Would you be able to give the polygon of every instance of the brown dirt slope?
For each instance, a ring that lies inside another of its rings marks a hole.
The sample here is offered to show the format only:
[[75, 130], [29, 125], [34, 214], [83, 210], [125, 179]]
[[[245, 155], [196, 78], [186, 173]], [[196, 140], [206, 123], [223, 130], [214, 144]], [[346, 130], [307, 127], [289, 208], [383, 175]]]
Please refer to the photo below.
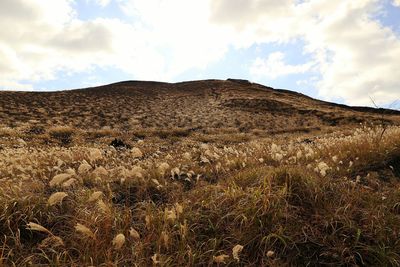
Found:
[[352, 107], [320, 101], [295, 92], [268, 87], [242, 80], [229, 79], [225, 80], [207, 80], [176, 83], [147, 82], [143, 81], [127, 81], [91, 88], [54, 92], [16, 92], [6, 91], [0, 92], [0, 121], [3, 126], [16, 127], [24, 123], [36, 124], [40, 126], [69, 125], [83, 129], [97, 129], [105, 126], [121, 130], [128, 130], [148, 128], [158, 129], [167, 128], [189, 128], [196, 130], [207, 128], [235, 128], [245, 132], [256, 129], [271, 132], [309, 131], [326, 127], [350, 125], [365, 122], [379, 123], [384, 122], [397, 124], [400, 120], [400, 112], [391, 110], [376, 109], [360, 107]]

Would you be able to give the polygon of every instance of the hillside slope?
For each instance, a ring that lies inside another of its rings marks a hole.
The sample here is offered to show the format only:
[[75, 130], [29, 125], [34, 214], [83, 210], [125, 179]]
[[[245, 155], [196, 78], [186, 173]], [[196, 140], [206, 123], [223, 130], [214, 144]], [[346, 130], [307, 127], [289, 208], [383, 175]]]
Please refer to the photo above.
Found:
[[278, 90], [245, 81], [229, 79], [225, 81], [217, 80], [209, 80], [174, 83], [128, 81], [97, 87], [75, 90], [55, 92], [0, 92], [0, 119], [3, 126], [16, 126], [22, 123], [32, 122], [38, 125], [70, 125], [81, 129], [108, 127], [121, 130], [131, 130], [141, 128], [173, 128], [173, 127], [198, 129], [211, 128], [237, 128], [244, 132], [256, 129], [272, 132], [282, 132], [300, 129], [310, 129], [357, 124], [361, 122], [382, 123], [381, 113], [385, 114], [385, 121], [395, 123], [400, 121], [400, 112], [367, 108], [355, 108], [316, 100], [295, 92], [284, 90]]
[[400, 266], [400, 139], [399, 112], [359, 107], [351, 107], [320, 101], [288, 90], [278, 90], [241, 80], [209, 80], [173, 84], [131, 81], [91, 88], [59, 92], [36, 93], [30, 92], [0, 92], [0, 266], [258, 266]]

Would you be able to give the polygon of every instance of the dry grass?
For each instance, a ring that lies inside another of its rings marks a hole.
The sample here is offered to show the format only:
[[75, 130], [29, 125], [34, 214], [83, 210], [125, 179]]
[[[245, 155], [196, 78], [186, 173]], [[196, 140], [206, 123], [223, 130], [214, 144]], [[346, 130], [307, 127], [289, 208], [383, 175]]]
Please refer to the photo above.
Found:
[[[248, 133], [255, 129], [269, 133], [298, 131], [307, 132], [316, 128], [333, 127], [342, 127], [350, 124], [354, 126], [361, 122], [369, 122], [382, 123], [382, 116], [374, 110], [336, 106], [287, 92], [274, 90], [257, 84], [242, 84], [230, 81], [209, 80], [174, 84], [143, 82], [130, 82], [115, 84], [82, 90], [75, 90], [67, 92], [55, 92], [43, 94], [30, 92], [0, 92], [0, 120], [3, 125], [14, 129], [26, 127], [33, 133], [41, 134], [51, 126], [60, 127], [67, 125], [86, 131], [93, 131], [93, 136], [100, 138], [109, 130], [146, 132], [149, 128], [160, 132], [161, 137], [172, 134], [179, 135], [204, 129], [214, 129], [219, 133], [231, 128], [234, 132]], [[388, 112], [384, 117], [387, 122], [399, 121], [399, 116]]]
[[[250, 266], [315, 265], [350, 265], [399, 266], [400, 262], [398, 235], [400, 231], [400, 127], [388, 127], [381, 141], [379, 129], [364, 127], [351, 131], [341, 131], [314, 137], [311, 141], [302, 136], [266, 138], [220, 146], [218, 142], [207, 144], [183, 136], [178, 144], [161, 138], [134, 144], [144, 155], [136, 159], [129, 148], [117, 150], [106, 145], [90, 146], [76, 145], [68, 147], [49, 146], [6, 148], [0, 151], [0, 204], [0, 263], [7, 265], [38, 265], [69, 266], [73, 265], [118, 266], [148, 265], [175, 266], [243, 265]], [[53, 129], [55, 133], [75, 133], [75, 130]]]
[[[227, 81], [200, 81], [175, 84], [132, 82], [82, 90], [41, 94], [31, 93], [0, 92], [1, 113], [0, 144], [0, 266], [310, 266], [400, 266], [400, 138], [399, 115], [384, 115], [365, 108], [352, 108], [332, 105], [286, 92], [274, 90], [256, 84]], [[387, 123], [384, 133], [378, 123]]]

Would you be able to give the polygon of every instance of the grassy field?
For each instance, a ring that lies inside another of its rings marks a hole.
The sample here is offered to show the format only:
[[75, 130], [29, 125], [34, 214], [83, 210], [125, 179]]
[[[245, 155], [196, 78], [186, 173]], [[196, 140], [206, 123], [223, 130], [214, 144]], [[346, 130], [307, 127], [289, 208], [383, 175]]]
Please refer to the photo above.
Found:
[[[400, 127], [372, 127], [360, 126], [319, 132], [266, 135], [256, 131], [246, 134], [228, 129], [196, 134], [185, 128], [161, 131], [119, 131], [108, 129], [93, 131], [82, 131], [73, 127], [60, 127], [18, 130], [6, 127], [0, 128], [0, 265], [11, 266], [227, 266], [355, 266], [400, 266]], [[108, 145], [116, 138], [122, 142], [114, 142], [115, 147]]]
[[130, 81], [79, 90], [40, 93], [30, 92], [0, 92], [0, 266], [275, 266], [400, 266], [400, 111], [347, 106], [324, 102], [285, 90], [278, 90], [249, 82], [205, 80], [179, 83], [165, 83]]

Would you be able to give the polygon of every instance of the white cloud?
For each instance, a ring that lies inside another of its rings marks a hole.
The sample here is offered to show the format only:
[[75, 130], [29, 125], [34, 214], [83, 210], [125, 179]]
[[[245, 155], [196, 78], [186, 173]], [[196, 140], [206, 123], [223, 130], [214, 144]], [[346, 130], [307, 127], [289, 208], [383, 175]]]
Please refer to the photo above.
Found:
[[[400, 81], [396, 78], [400, 76], [400, 62], [396, 59], [400, 57], [400, 41], [390, 29], [384, 27], [378, 22], [371, 19], [369, 15], [376, 11], [378, 7], [374, 1], [353, 1], [349, 3], [344, 3], [329, 12], [329, 16], [325, 15], [321, 21], [309, 32], [304, 35], [308, 45], [305, 49], [315, 55], [319, 62], [322, 79], [315, 84], [321, 96], [330, 99], [341, 97], [351, 104], [362, 105], [371, 105], [370, 97], [374, 98], [378, 103], [387, 103], [400, 98]], [[314, 8], [310, 3], [310, 11]]]
[[49, 3], [38, 0], [1, 0], [0, 5], [0, 53], [0, 88], [7, 88], [12, 85], [16, 89], [26, 88], [31, 89], [31, 85], [26, 85], [20, 81], [32, 82], [53, 79], [58, 71], [71, 72], [87, 71], [94, 67], [110, 66], [119, 68], [137, 77], [153, 79], [158, 76], [149, 74], [160, 73], [160, 79], [163, 72], [164, 59], [149, 45], [151, 41], [146, 39], [142, 31], [129, 24], [117, 19], [96, 19], [89, 21], [83, 21], [79, 20], [70, 0], [53, 0]]
[[111, 3], [111, 0], [85, 0], [88, 2], [93, 2], [98, 5], [102, 7], [105, 7]]
[[233, 27], [235, 31], [234, 37], [231, 41], [238, 47], [248, 47], [255, 43], [268, 42], [286, 42], [293, 38], [299, 30], [298, 20], [295, 15], [297, 4], [292, 0], [212, 0], [210, 7], [211, 11], [209, 20], [215, 24], [220, 24]]
[[136, 79], [172, 81], [178, 75], [192, 68], [204, 68], [209, 64], [220, 59], [229, 47], [228, 36], [233, 35], [234, 31], [226, 31], [225, 27], [213, 25], [208, 22], [209, 1], [157, 0], [117, 1], [126, 14], [132, 17], [132, 21], [122, 21], [118, 19], [99, 18], [85, 21], [79, 20], [72, 0], [54, 0], [49, 4], [39, 0], [5, 0], [0, 2], [0, 87], [4, 88], [7, 83], [25, 80], [30, 82], [55, 79], [58, 71], [69, 72], [87, 71], [94, 67], [114, 67], [131, 74]]
[[[293, 42], [300, 40], [305, 43], [304, 52], [312, 57], [312, 61], [305, 64], [286, 64], [283, 53], [275, 53], [257, 58], [250, 66], [250, 72], [254, 75], [263, 75], [270, 80], [285, 75], [317, 70], [321, 79], [313, 82], [324, 99], [344, 98], [349, 104], [370, 104], [369, 95], [379, 102], [389, 102], [400, 97], [400, 81], [395, 77], [400, 77], [400, 41], [398, 35], [375, 20], [373, 15], [379, 11], [383, 2], [375, 0], [332, 1], [328, 0], [309, 0], [305, 1], [285, 0], [122, 0], [115, 1], [132, 21], [104, 18], [85, 21], [79, 20], [72, 0], [0, 0], [0, 87], [31, 88], [21, 81], [37, 81], [55, 78], [57, 71], [76, 72], [88, 70], [94, 67], [115, 67], [132, 74], [133, 78], [171, 81], [187, 70], [205, 68], [211, 63], [220, 60], [230, 48], [247, 48], [255, 44]], [[111, 0], [86, 0], [94, 1], [101, 6], [107, 6]], [[392, 4], [398, 5], [400, 1], [396, 0]]]
[[400, 0], [393, 0], [392, 5], [398, 7], [400, 7]]
[[286, 76], [291, 74], [295, 74], [304, 73], [310, 70], [313, 64], [312, 62], [303, 64], [294, 65], [286, 64], [284, 61], [286, 55], [282, 52], [274, 52], [269, 55], [265, 60], [260, 58], [256, 58], [253, 62], [250, 68], [250, 73], [254, 76], [264, 76], [271, 80], [273, 80], [279, 77]]
[[166, 79], [170, 80], [179, 74], [191, 68], [204, 68], [212, 62], [216, 61], [222, 57], [227, 49], [229, 44], [229, 36], [233, 34], [233, 31], [226, 30], [224, 26], [213, 25], [208, 21], [209, 13], [209, 0], [200, 1], [190, 0], [155, 0], [151, 1], [147, 0], [129, 0], [120, 3], [123, 9], [127, 15], [134, 17], [135, 21], [135, 25], [140, 26], [143, 31], [143, 35], [146, 39], [151, 40], [152, 49], [163, 55], [166, 60], [164, 71]]
[[[382, 2], [375, 0], [333, 1], [325, 0], [296, 1], [282, 1], [281, 6], [276, 6], [274, 0], [259, 1], [255, 0], [246, 1], [239, 5], [241, 1], [215, 0], [214, 21], [235, 28], [240, 35], [247, 31], [257, 32], [257, 37], [253, 37], [250, 43], [265, 42], [285, 42], [300, 39], [306, 44], [304, 49], [307, 54], [311, 54], [322, 79], [314, 83], [321, 97], [328, 99], [343, 98], [348, 104], [371, 105], [370, 96], [380, 103], [386, 103], [400, 98], [400, 82], [397, 77], [400, 77], [400, 38], [388, 28], [383, 26], [372, 17], [382, 9]], [[270, 79], [293, 73], [301, 73], [309, 65], [285, 65], [281, 54], [271, 56], [266, 60], [258, 59], [252, 64], [250, 72], [259, 75], [263, 74]], [[223, 15], [225, 11], [230, 12], [236, 16]]]

